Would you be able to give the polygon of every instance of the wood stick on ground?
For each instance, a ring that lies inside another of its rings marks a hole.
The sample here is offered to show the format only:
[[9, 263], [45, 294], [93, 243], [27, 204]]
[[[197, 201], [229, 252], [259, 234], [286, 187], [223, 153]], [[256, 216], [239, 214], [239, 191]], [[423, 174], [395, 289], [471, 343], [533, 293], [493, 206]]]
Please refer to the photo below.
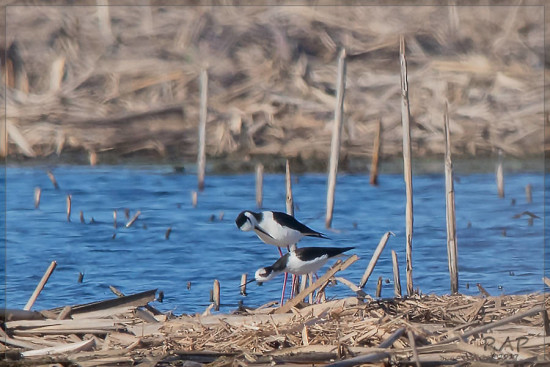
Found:
[[379, 298], [381, 297], [382, 283], [383, 277], [381, 276], [379, 276], [377, 283], [376, 291], [375, 296], [375, 297]]
[[263, 202], [263, 176], [264, 168], [263, 164], [259, 163], [256, 166], [256, 202], [257, 208], [262, 208]]
[[362, 288], [365, 286], [382, 252], [388, 240], [390, 235], [396, 235], [389, 231], [382, 236], [376, 249], [370, 261], [360, 282], [358, 287]]
[[378, 172], [379, 160], [380, 148], [381, 126], [381, 121], [382, 120], [378, 119], [377, 124], [377, 129], [375, 133], [375, 136], [373, 144], [373, 154], [371, 163], [370, 176], [370, 184], [375, 186], [378, 185]]
[[498, 195], [501, 199], [505, 197], [504, 187], [503, 166], [503, 156], [502, 151], [500, 148], [498, 151], [498, 159], [496, 171], [496, 175], [497, 187]]
[[214, 309], [217, 311], [219, 311], [220, 305], [220, 284], [219, 280], [215, 279], [214, 281], [213, 290], [213, 295]]
[[41, 197], [41, 189], [40, 187], [36, 187], [34, 191], [34, 206], [36, 209], [39, 208]]
[[52, 171], [49, 170], [48, 169], [47, 174], [55, 189], [59, 189], [59, 186], [54, 175]]
[[[346, 360], [340, 361], [328, 365], [325, 367], [352, 367], [358, 365], [377, 362], [387, 358], [391, 355], [389, 351], [381, 351], [358, 356]], [[391, 334], [389, 338], [379, 344], [378, 348], [385, 349], [389, 349], [394, 342], [401, 337], [404, 332], [405, 332], [405, 328], [398, 328], [395, 332]]]
[[453, 171], [451, 151], [451, 138], [449, 125], [448, 104], [446, 101], [445, 105], [444, 120], [445, 142], [445, 177], [446, 199], [446, 214], [447, 236], [447, 245], [448, 265], [450, 277], [451, 293], [455, 295], [458, 291], [458, 258], [457, 251], [456, 228], [455, 203], [453, 176]]
[[205, 156], [206, 134], [207, 110], [208, 88], [208, 75], [207, 71], [203, 69], [200, 74], [200, 102], [199, 121], [198, 144], [197, 167], [198, 189], [200, 191], [204, 190], [205, 168], [205, 164], [206, 160]]
[[481, 293], [486, 297], [490, 297], [490, 295], [484, 288], [480, 283], [477, 283], [476, 285]]
[[400, 39], [400, 55], [401, 77], [401, 110], [403, 137], [404, 178], [406, 186], [406, 263], [407, 291], [408, 295], [413, 295], [412, 254], [413, 220], [413, 194], [412, 177], [411, 154], [410, 119], [410, 112], [408, 92], [407, 70], [407, 66], [405, 54], [405, 43], [404, 38], [401, 34]]
[[327, 281], [337, 272], [345, 269], [358, 260], [358, 255], [351, 255], [347, 260], [343, 262], [339, 261], [322, 276], [314, 283], [309, 286], [303, 291], [290, 300], [285, 304], [279, 308], [275, 310], [275, 314], [285, 313], [289, 311], [299, 303], [307, 296], [321, 286]]
[[52, 261], [43, 276], [27, 303], [24, 307], [25, 308], [22, 309], [27, 311], [31, 309], [38, 296], [44, 287], [55, 268], [57, 264], [56, 261]]
[[72, 197], [69, 193], [66, 198], [66, 217], [68, 222], [72, 221], [71, 220], [70, 218], [71, 214], [72, 201]]
[[60, 313], [57, 318], [57, 320], [62, 320], [67, 319], [70, 314], [72, 310], [72, 307], [70, 306], [65, 306]]
[[247, 274], [245, 273], [243, 273], [241, 277], [240, 290], [240, 294], [243, 296], [247, 296], [246, 289], [247, 278]]
[[525, 188], [526, 198], [527, 203], [532, 203], [532, 186], [531, 184], [527, 184]]
[[337, 86], [337, 94], [333, 126], [330, 157], [329, 164], [329, 171], [327, 189], [327, 201], [325, 225], [327, 229], [331, 227], [334, 204], [334, 197], [338, 167], [341, 139], [341, 135], [343, 123], [345, 86], [346, 66], [346, 52], [344, 48], [339, 52], [338, 63]]
[[141, 211], [138, 210], [130, 220], [125, 226], [126, 228], [130, 228], [138, 218], [141, 214]]
[[398, 261], [396, 253], [393, 249], [391, 252], [392, 256], [393, 269], [394, 285], [394, 293], [395, 297], [401, 297], [401, 291], [400, 276], [399, 272]]
[[50, 79], [49, 88], [50, 92], [54, 92], [60, 89], [63, 78], [65, 67], [65, 56], [58, 56], [53, 62], [50, 69]]

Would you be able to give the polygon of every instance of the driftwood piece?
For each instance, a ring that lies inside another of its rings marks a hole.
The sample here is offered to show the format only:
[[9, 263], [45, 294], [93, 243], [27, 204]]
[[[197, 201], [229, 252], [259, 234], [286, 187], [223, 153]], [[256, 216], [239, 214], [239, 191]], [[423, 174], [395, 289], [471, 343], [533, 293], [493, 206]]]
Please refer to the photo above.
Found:
[[22, 355], [24, 357], [28, 357], [48, 355], [66, 353], [74, 353], [79, 351], [92, 349], [94, 345], [94, 339], [89, 339], [78, 343], [74, 343], [41, 349], [34, 350], [23, 352]]

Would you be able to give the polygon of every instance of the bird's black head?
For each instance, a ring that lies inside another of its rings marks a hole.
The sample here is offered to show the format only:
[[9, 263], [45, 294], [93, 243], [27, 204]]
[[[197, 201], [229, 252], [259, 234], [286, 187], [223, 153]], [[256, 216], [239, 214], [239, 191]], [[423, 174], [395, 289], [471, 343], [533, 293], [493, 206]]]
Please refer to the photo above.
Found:
[[245, 224], [248, 219], [246, 215], [245, 216], [245, 211], [242, 211], [237, 217], [235, 221], [236, 224], [238, 228], [240, 228]]

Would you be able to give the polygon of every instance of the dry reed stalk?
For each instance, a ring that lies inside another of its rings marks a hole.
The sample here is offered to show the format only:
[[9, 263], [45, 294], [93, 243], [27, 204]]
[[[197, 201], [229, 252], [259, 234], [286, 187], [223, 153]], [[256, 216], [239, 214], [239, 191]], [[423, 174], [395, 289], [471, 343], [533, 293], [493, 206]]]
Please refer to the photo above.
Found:
[[125, 226], [126, 228], [130, 228], [138, 218], [141, 214], [141, 211], [138, 210], [130, 220]]
[[527, 184], [525, 188], [526, 198], [527, 203], [532, 203], [532, 186], [531, 184]]
[[47, 174], [55, 189], [59, 189], [59, 186], [54, 175], [52, 171], [49, 170], [48, 169]]
[[79, 277], [78, 275], [77, 283], [81, 283], [83, 282], [84, 274], [85, 273], [79, 272]]
[[498, 195], [501, 199], [505, 197], [504, 187], [503, 166], [503, 154], [501, 149], [499, 149], [498, 152], [498, 159], [496, 171], [496, 178]]
[[455, 295], [458, 291], [458, 255], [456, 233], [456, 224], [455, 201], [453, 175], [453, 171], [451, 151], [451, 135], [449, 126], [448, 105], [446, 101], [445, 105], [444, 120], [445, 142], [445, 176], [446, 198], [446, 213], [447, 235], [447, 245], [448, 265], [450, 277], [451, 293]]
[[[286, 213], [294, 217], [294, 210], [293, 199], [290, 166], [288, 158], [285, 165], [285, 178], [286, 198], [285, 203], [286, 209]], [[291, 292], [291, 296], [300, 292], [304, 288], [300, 285], [305, 284], [307, 279], [307, 275], [303, 275], [301, 278], [297, 276], [292, 277], [293, 280]], [[291, 244], [288, 249], [293, 250], [297, 248], [297, 244]]]
[[208, 88], [208, 75], [207, 71], [203, 69], [200, 74], [200, 101], [199, 120], [198, 143], [197, 168], [198, 180], [198, 190], [200, 191], [204, 190], [204, 185], [206, 160], [205, 156], [206, 134], [207, 110]]
[[382, 280], [383, 280], [382, 276], [379, 276], [377, 283], [375, 297], [380, 298], [381, 296], [382, 284]]
[[408, 91], [407, 70], [407, 64], [405, 54], [405, 41], [402, 35], [400, 37], [400, 55], [401, 77], [401, 112], [403, 136], [403, 149], [404, 171], [404, 178], [406, 186], [406, 263], [407, 291], [408, 295], [413, 295], [412, 256], [413, 219], [413, 196], [412, 177], [411, 154], [410, 116], [410, 112]]
[[72, 307], [70, 306], [65, 306], [59, 314], [57, 318], [57, 320], [62, 320], [67, 319], [67, 318], [70, 314], [72, 310]]
[[400, 276], [399, 272], [398, 261], [396, 252], [393, 250], [391, 251], [393, 268], [394, 288], [394, 293], [395, 297], [401, 297], [401, 291]]
[[31, 309], [34, 303], [44, 287], [57, 265], [56, 261], [52, 261], [34, 291], [30, 298], [26, 304], [22, 309], [27, 311]]
[[259, 163], [256, 166], [256, 204], [258, 208], [262, 208], [263, 202], [263, 176], [264, 168], [263, 164]]
[[220, 284], [219, 280], [215, 279], [214, 281], [213, 290], [213, 295], [214, 309], [217, 311], [219, 311], [220, 305]]
[[37, 210], [39, 208], [41, 197], [41, 189], [40, 187], [36, 187], [34, 191], [34, 206]]
[[360, 282], [358, 287], [362, 288], [365, 286], [382, 252], [388, 240], [390, 235], [395, 235], [389, 231], [384, 234], [380, 240], [378, 245], [370, 261]]
[[370, 185], [378, 185], [378, 173], [379, 159], [380, 149], [381, 127], [381, 121], [382, 120], [378, 119], [377, 124], [377, 129], [375, 133], [375, 136], [373, 144], [373, 153], [370, 172]]
[[191, 196], [192, 202], [192, 206], [195, 208], [197, 206], [198, 200], [198, 193], [196, 191], [192, 191]]
[[340, 150], [342, 126], [343, 126], [344, 103], [346, 68], [346, 53], [345, 49], [342, 49], [339, 54], [338, 58], [337, 87], [336, 104], [334, 114], [334, 118], [332, 134], [330, 159], [329, 162], [329, 172], [327, 190], [327, 198], [326, 217], [325, 224], [326, 228], [331, 228], [334, 204], [334, 197]]
[[115, 210], [117, 209], [113, 210], [113, 225], [116, 230], [117, 226], [117, 210]]
[[477, 283], [476, 286], [477, 286], [481, 294], [486, 297], [490, 297], [491, 296], [484, 288], [480, 283]]
[[1, 118], [3, 119], [0, 119], [0, 158], [2, 158], [7, 157], [8, 151], [8, 140], [7, 127], [7, 123], [5, 118]]
[[173, 227], [169, 226], [166, 231], [165, 234], [165, 239], [168, 240], [170, 236], [172, 229], [172, 228]]
[[97, 153], [95, 151], [91, 150], [90, 152], [89, 150], [89, 162], [91, 166], [96, 166], [97, 164]]
[[240, 294], [243, 296], [247, 296], [246, 288], [247, 282], [247, 274], [245, 273], [244, 272], [241, 276], [240, 290]]
[[111, 27], [111, 21], [109, 11], [109, 0], [96, 0], [96, 4], [97, 14], [98, 20], [99, 30], [106, 44], [110, 44], [114, 39]]
[[49, 91], [54, 92], [60, 89], [64, 74], [65, 64], [65, 56], [58, 56], [53, 62], [51, 66], [50, 73], [50, 78]]
[[72, 221], [71, 220], [70, 218], [71, 214], [72, 200], [72, 195], [68, 194], [66, 198], [66, 217], [68, 222]]
[[79, 218], [81, 223], [85, 223], [83, 211], [81, 209], [79, 212]]

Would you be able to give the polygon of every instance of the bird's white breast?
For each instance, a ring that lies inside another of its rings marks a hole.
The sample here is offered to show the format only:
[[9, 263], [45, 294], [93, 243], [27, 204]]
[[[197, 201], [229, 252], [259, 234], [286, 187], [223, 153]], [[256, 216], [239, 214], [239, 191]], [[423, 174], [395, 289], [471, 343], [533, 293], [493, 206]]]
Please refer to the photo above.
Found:
[[300, 275], [312, 273], [317, 272], [329, 259], [327, 255], [322, 256], [314, 259], [310, 261], [302, 261], [296, 256], [294, 252], [291, 252], [287, 263], [287, 272], [294, 274]]

